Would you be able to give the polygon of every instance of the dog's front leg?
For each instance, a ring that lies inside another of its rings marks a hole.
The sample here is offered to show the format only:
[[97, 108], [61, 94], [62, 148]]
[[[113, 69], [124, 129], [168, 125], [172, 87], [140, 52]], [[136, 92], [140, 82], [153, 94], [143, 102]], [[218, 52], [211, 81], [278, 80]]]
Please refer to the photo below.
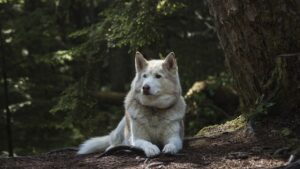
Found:
[[[130, 144], [143, 150], [146, 156], [148, 157], [152, 157], [156, 156], [160, 154], [160, 149], [155, 145], [150, 142], [150, 140], [151, 140], [146, 128], [144, 126], [148, 124], [142, 120], [146, 120], [145, 119], [133, 117], [129, 119], [130, 133]], [[135, 111], [130, 111], [133, 112]]]
[[175, 136], [170, 137], [167, 141], [162, 151], [163, 153], [170, 154], [176, 154], [178, 151], [182, 149], [182, 143], [183, 145], [181, 137], [179, 135], [175, 135]]
[[148, 141], [141, 139], [134, 139], [132, 143], [132, 145], [142, 149], [147, 157], [153, 157], [160, 154], [160, 149], [155, 145]]

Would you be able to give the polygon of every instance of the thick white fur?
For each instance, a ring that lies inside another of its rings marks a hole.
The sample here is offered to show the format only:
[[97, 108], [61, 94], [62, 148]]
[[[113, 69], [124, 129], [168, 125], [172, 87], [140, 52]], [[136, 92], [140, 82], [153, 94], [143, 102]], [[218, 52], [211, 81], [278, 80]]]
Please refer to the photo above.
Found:
[[[165, 60], [153, 60], [147, 61], [138, 51], [136, 54], [136, 75], [131, 85], [131, 88], [125, 99], [125, 115], [115, 130], [113, 130], [108, 136], [93, 138], [88, 140], [81, 145], [78, 154], [85, 154], [93, 152], [100, 151], [122, 144], [127, 145], [132, 145], [143, 149], [147, 157], [151, 157], [160, 154], [159, 146], [162, 146], [162, 152], [165, 153], [176, 154], [182, 147], [182, 141], [184, 133], [183, 120], [185, 113], [186, 104], [181, 94], [181, 88], [179, 80], [177, 64], [173, 53], [170, 53]], [[151, 95], [144, 95], [142, 87], [147, 84], [150, 88], [149, 92]], [[161, 77], [157, 78], [158, 73]]]
[[78, 154], [86, 154], [91, 153], [97, 151], [103, 151], [101, 150], [108, 148], [106, 147], [110, 146], [109, 141], [109, 136], [105, 136], [103, 137], [95, 137], [88, 140], [83, 143], [80, 148], [78, 152]]
[[108, 135], [100, 137], [95, 137], [85, 141], [84, 143], [80, 145], [79, 150], [77, 153], [78, 154], [88, 154], [90, 153], [103, 151], [106, 149], [108, 149], [115, 146], [115, 145], [126, 144], [125, 140], [124, 139], [125, 118], [124, 116], [123, 118], [119, 123], [116, 129], [114, 130]]

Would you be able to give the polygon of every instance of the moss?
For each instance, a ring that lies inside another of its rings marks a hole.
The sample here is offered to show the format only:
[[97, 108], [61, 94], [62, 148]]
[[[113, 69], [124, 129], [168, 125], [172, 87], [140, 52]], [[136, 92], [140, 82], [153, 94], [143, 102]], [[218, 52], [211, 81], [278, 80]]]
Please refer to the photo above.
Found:
[[241, 128], [246, 125], [246, 118], [243, 116], [241, 115], [236, 118], [223, 124], [214, 125], [205, 127], [200, 130], [196, 135], [197, 136], [201, 136], [210, 137], [219, 135], [226, 132], [232, 132], [237, 130]]

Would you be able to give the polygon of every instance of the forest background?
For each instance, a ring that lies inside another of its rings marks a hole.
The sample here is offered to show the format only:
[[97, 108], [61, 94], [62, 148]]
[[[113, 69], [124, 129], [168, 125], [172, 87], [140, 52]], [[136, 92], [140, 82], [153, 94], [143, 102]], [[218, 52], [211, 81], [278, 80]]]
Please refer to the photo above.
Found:
[[[78, 146], [84, 139], [105, 134], [112, 130], [123, 115], [123, 98], [129, 89], [130, 83], [134, 75], [134, 54], [137, 50], [144, 54], [148, 59], [157, 59], [165, 57], [168, 52], [174, 51], [178, 62], [182, 87], [188, 106], [185, 122], [187, 136], [192, 136], [205, 126], [221, 123], [239, 116], [243, 111], [238, 94], [232, 75], [233, 70], [228, 74], [224, 65], [225, 58], [217, 36], [213, 18], [209, 13], [207, 1], [191, 0], [185, 1], [173, 0], [24, 0], [0, 0], [0, 50], [1, 54], [0, 109], [0, 151], [4, 153], [9, 145], [14, 148], [14, 153], [21, 155], [38, 153], [61, 147]], [[263, 113], [275, 104], [269, 100], [264, 103], [266, 96], [257, 94], [251, 103], [257, 102], [254, 113]], [[11, 118], [7, 120], [8, 113]]]

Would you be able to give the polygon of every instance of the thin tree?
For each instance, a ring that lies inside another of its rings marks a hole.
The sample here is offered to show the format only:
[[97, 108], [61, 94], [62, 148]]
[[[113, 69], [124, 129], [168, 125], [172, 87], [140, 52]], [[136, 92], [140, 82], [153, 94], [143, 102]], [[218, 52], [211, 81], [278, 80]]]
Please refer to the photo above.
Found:
[[[9, 101], [8, 88], [8, 84], [6, 68], [6, 50], [4, 40], [2, 36], [2, 32], [0, 32], [0, 50], [1, 58], [2, 76], [3, 84], [4, 96], [3, 101], [4, 99], [4, 103], [6, 115], [6, 130], [7, 134], [8, 148], [9, 156], [12, 157], [13, 157], [13, 148], [12, 139], [11, 120], [11, 113], [9, 107]], [[2, 28], [0, 24], [0, 31], [1, 29]]]

